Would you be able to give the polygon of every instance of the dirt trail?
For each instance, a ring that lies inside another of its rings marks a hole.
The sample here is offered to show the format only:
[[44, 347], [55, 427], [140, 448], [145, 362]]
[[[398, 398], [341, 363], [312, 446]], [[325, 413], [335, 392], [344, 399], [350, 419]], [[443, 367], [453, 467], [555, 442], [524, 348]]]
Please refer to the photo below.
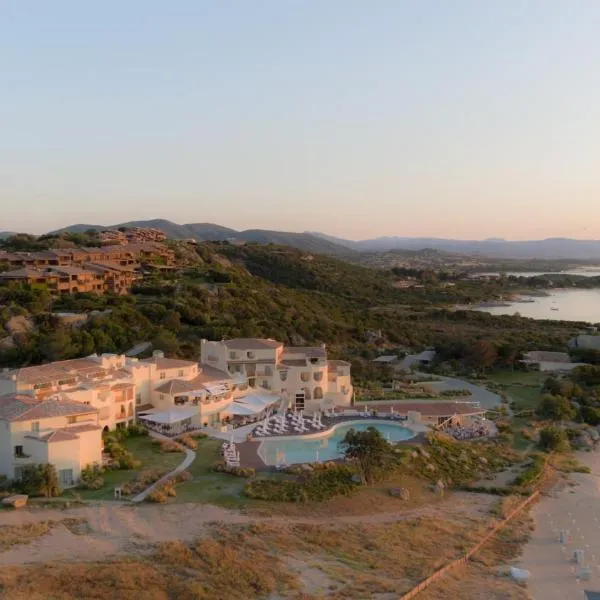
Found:
[[283, 526], [302, 524], [321, 524], [329, 526], [360, 524], [379, 524], [426, 516], [450, 519], [454, 517], [479, 517], [487, 513], [495, 498], [480, 494], [456, 493], [442, 503], [399, 512], [356, 516], [301, 518], [278, 516], [269, 517], [248, 515], [210, 505], [188, 504], [177, 504], [165, 506], [116, 504], [108, 503], [65, 510], [51, 509], [29, 509], [0, 512], [0, 526], [11, 525], [21, 525], [50, 520], [59, 521], [72, 518], [86, 520], [87, 526], [82, 533], [74, 533], [67, 527], [60, 525], [54, 528], [47, 534], [26, 545], [14, 546], [0, 553], [0, 565], [36, 563], [60, 560], [83, 561], [103, 560], [110, 556], [125, 553], [142, 553], [150, 549], [153, 543], [175, 540], [191, 541], [203, 533], [208, 524], [219, 522], [227, 524], [243, 524], [265, 522]]

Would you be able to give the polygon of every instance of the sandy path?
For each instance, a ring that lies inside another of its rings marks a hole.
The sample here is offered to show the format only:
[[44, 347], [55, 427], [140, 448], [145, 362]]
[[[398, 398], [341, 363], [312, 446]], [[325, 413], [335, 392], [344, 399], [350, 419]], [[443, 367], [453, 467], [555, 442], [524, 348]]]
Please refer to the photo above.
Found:
[[0, 512], [0, 525], [20, 525], [48, 520], [61, 521], [68, 518], [84, 519], [87, 523], [87, 531], [78, 535], [62, 525], [52, 529], [50, 533], [35, 540], [30, 544], [12, 547], [0, 554], [0, 565], [47, 562], [54, 560], [85, 561], [102, 560], [112, 555], [147, 551], [153, 543], [175, 540], [191, 541], [202, 534], [208, 524], [218, 522], [229, 524], [240, 524], [263, 522], [284, 526], [299, 524], [347, 525], [356, 524], [378, 524], [425, 516], [449, 519], [463, 517], [478, 518], [488, 513], [491, 505], [496, 499], [487, 495], [456, 493], [443, 503], [400, 512], [358, 516], [319, 518], [292, 518], [284, 516], [263, 517], [248, 515], [210, 505], [186, 504], [164, 506], [115, 504], [109, 503], [66, 510], [40, 509]]
[[[583, 599], [583, 589], [600, 590], [600, 452], [579, 454], [578, 459], [592, 469], [593, 474], [570, 474], [569, 478], [575, 486], [564, 485], [557, 488], [533, 508], [532, 513], [536, 525], [536, 529], [520, 560], [519, 566], [531, 572], [531, 579], [528, 586], [528, 591], [534, 600], [558, 600]], [[572, 560], [574, 549], [584, 549], [585, 563], [591, 568], [592, 576], [586, 583], [578, 580], [579, 569]], [[571, 540], [565, 547], [558, 543], [560, 530], [570, 530]]]

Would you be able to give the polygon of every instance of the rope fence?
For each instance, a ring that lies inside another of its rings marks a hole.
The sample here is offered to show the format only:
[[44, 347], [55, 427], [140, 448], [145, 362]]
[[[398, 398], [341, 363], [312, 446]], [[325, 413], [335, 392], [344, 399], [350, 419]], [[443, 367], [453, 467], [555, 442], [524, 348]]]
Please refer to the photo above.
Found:
[[[530, 496], [521, 503], [504, 519], [495, 525], [485, 537], [481, 540], [464, 555], [450, 563], [439, 569], [430, 576], [419, 583], [409, 591], [400, 597], [403, 600], [410, 600], [414, 598], [432, 584], [437, 581], [450, 571], [460, 566], [466, 565], [473, 556], [487, 543], [502, 531], [510, 522], [539, 497], [540, 493], [539, 489], [535, 489]], [[539, 487], [547, 470], [550, 457], [548, 455], [542, 472], [535, 487]]]

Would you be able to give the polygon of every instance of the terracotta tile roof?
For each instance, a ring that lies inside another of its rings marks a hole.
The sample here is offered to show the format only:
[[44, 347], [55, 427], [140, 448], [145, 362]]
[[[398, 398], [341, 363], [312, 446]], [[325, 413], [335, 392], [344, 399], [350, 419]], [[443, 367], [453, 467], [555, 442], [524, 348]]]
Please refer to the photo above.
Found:
[[53, 443], [57, 442], [70, 441], [78, 440], [80, 438], [74, 433], [72, 433], [64, 429], [59, 429], [44, 437], [47, 443]]
[[164, 383], [155, 388], [155, 392], [156, 391], [163, 394], [172, 395], [183, 393], [191, 392], [198, 389], [198, 386], [195, 387], [188, 382], [183, 380], [175, 379]]
[[206, 383], [218, 381], [232, 380], [232, 377], [229, 373], [205, 364], [200, 364], [200, 371], [198, 375], [194, 380], [202, 383]]
[[79, 402], [60, 400], [54, 398], [38, 401], [28, 396], [18, 395], [0, 396], [0, 419], [11, 422], [43, 419], [61, 416], [72, 416], [86, 414], [96, 414], [99, 410]]
[[300, 347], [286, 346], [283, 351], [284, 355], [289, 353], [290, 354], [303, 354], [310, 358], [327, 358], [327, 353], [326, 348], [320, 347]]
[[178, 368], [188, 368], [198, 364], [194, 361], [182, 360], [178, 359], [174, 359], [162, 357], [151, 357], [153, 358], [144, 359], [139, 362], [149, 364], [147, 363], [155, 364], [159, 370], [162, 370]]
[[91, 431], [102, 430], [102, 427], [92, 422], [87, 423], [83, 423], [76, 425], [70, 426], [64, 430], [71, 432], [76, 433], [88, 432]]
[[282, 365], [289, 367], [302, 367], [307, 366], [306, 359], [283, 359], [281, 362]]
[[72, 379], [73, 377], [89, 375], [95, 372], [101, 373], [107, 373], [97, 361], [91, 358], [84, 358], [82, 359], [75, 359], [16, 369], [3, 374], [3, 378], [9, 378], [16, 377], [19, 382], [32, 384], [55, 381], [62, 379]]
[[277, 341], [272, 339], [246, 338], [236, 338], [228, 340], [223, 340], [223, 344], [225, 344], [228, 349], [239, 350], [252, 350], [273, 349], [278, 348], [283, 346], [283, 343]]

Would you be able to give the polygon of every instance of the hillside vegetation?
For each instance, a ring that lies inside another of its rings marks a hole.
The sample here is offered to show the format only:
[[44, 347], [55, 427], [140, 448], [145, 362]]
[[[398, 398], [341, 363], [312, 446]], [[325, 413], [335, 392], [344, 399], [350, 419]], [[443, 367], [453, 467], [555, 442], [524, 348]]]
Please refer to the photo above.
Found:
[[[217, 339], [240, 336], [273, 337], [292, 344], [328, 344], [334, 355], [349, 358], [367, 358], [396, 347], [422, 348], [435, 345], [450, 360], [464, 360], [477, 340], [492, 343], [496, 358], [514, 362], [520, 351], [526, 349], [562, 349], [579, 324], [556, 322], [541, 322], [515, 317], [494, 317], [485, 313], [445, 310], [459, 300], [481, 298], [498, 292], [497, 283], [459, 283], [454, 287], [445, 287], [435, 280], [418, 290], [400, 290], [393, 287], [396, 276], [392, 271], [375, 270], [325, 256], [274, 245], [213, 243], [193, 244], [172, 241], [182, 268], [178, 273], [148, 276], [134, 288], [131, 295], [122, 297], [78, 295], [53, 298], [43, 289], [14, 289], [0, 286], [0, 334], [0, 366], [14, 366], [89, 354], [93, 352], [123, 352], [137, 343], [147, 341], [173, 355], [197, 358], [200, 338]], [[88, 312], [93, 310], [108, 311], [90, 316], [86, 323], [76, 328], [64, 326], [56, 312]], [[11, 325], [15, 316], [24, 317], [30, 326], [16, 330]]]

